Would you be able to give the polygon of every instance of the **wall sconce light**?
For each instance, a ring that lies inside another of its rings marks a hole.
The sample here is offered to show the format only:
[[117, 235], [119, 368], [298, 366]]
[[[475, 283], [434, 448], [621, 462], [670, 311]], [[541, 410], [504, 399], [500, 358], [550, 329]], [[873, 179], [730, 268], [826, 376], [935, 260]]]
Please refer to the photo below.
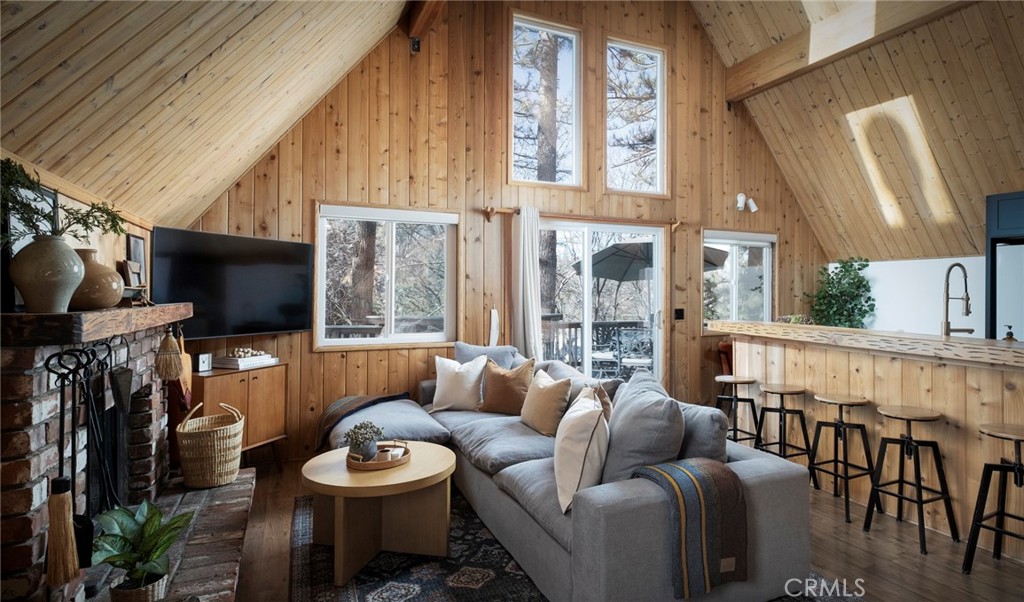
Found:
[[746, 206], [752, 213], [758, 211], [758, 207], [752, 197], [748, 197], [743, 193], [739, 193], [736, 198], [736, 207], [738, 211], [743, 211]]

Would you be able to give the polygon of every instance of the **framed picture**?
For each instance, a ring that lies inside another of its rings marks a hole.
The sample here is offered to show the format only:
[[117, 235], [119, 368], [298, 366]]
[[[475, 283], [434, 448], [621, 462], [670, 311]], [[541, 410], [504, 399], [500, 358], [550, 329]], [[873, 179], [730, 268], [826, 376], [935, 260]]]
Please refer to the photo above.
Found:
[[138, 274], [139, 282], [135, 284], [130, 283], [129, 286], [144, 286], [147, 282], [147, 266], [146, 243], [144, 238], [131, 234], [127, 234], [126, 258], [128, 262], [138, 264]]

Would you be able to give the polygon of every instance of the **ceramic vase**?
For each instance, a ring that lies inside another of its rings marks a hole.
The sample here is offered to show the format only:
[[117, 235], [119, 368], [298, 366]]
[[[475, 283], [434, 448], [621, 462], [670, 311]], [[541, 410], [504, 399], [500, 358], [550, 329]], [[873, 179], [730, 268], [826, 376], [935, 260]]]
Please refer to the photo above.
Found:
[[46, 235], [35, 235], [32, 242], [19, 251], [13, 258], [10, 264], [10, 277], [24, 298], [27, 311], [34, 313], [62, 313], [67, 311], [69, 300], [84, 278], [84, 265], [82, 260], [60, 236]]
[[71, 298], [68, 308], [73, 311], [85, 311], [110, 308], [118, 304], [122, 298], [124, 283], [122, 277], [112, 268], [101, 263], [97, 259], [97, 249], [76, 249], [75, 253], [79, 255], [84, 264], [84, 278]]
[[362, 444], [351, 446], [349, 452], [361, 457], [364, 462], [373, 460], [376, 457], [378, 450], [376, 441], [372, 440]]

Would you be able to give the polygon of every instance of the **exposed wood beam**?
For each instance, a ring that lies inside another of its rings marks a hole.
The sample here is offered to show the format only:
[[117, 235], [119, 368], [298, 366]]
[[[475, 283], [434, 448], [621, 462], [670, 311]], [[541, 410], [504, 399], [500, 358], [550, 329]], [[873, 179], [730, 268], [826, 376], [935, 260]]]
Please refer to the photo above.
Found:
[[879, 2], [854, 2], [835, 14], [765, 50], [734, 65], [726, 70], [726, 99], [730, 102], [740, 101], [810, 71], [972, 4], [968, 1], [911, 2], [907, 1]]
[[441, 12], [446, 0], [419, 0], [410, 3], [407, 31], [410, 38], [421, 38], [425, 36]]

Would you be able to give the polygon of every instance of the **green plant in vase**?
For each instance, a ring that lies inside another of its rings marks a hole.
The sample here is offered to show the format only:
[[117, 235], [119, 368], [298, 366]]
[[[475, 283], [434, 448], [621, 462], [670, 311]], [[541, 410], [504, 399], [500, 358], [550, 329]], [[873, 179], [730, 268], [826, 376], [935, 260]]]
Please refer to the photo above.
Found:
[[384, 438], [384, 433], [382, 429], [370, 421], [362, 421], [345, 433], [345, 441], [349, 448], [350, 453], [360, 456], [363, 461], [371, 461], [377, 454], [377, 447], [376, 442]]
[[64, 237], [68, 236], [84, 242], [93, 232], [125, 234], [124, 219], [113, 206], [103, 203], [92, 203], [81, 208], [60, 204], [55, 190], [50, 197], [37, 174], [32, 178], [20, 163], [6, 157], [0, 165], [0, 216], [9, 228], [0, 241], [5, 248], [31, 235], [34, 240], [16, 254], [10, 264], [11, 278], [22, 294], [28, 311], [39, 313], [58, 313], [66, 311], [72, 295], [81, 283], [85, 273], [83, 261], [67, 244]]
[[820, 269], [818, 287], [811, 304], [811, 316], [815, 324], [853, 328], [865, 328], [864, 320], [875, 311], [875, 301], [871, 293], [870, 283], [862, 273], [869, 264], [868, 260], [861, 258], [850, 258], [837, 261], [837, 266], [831, 271], [826, 265]]
[[126, 571], [123, 580], [110, 588], [111, 600], [132, 598], [131, 592], [144, 589], [155, 590], [153, 599], [160, 599], [165, 595], [169, 568], [167, 552], [191, 522], [194, 513], [190, 512], [177, 515], [164, 522], [161, 510], [145, 500], [134, 513], [123, 507], [117, 507], [97, 516], [96, 520], [103, 533], [94, 539], [92, 559], [93, 564], [105, 563]]

